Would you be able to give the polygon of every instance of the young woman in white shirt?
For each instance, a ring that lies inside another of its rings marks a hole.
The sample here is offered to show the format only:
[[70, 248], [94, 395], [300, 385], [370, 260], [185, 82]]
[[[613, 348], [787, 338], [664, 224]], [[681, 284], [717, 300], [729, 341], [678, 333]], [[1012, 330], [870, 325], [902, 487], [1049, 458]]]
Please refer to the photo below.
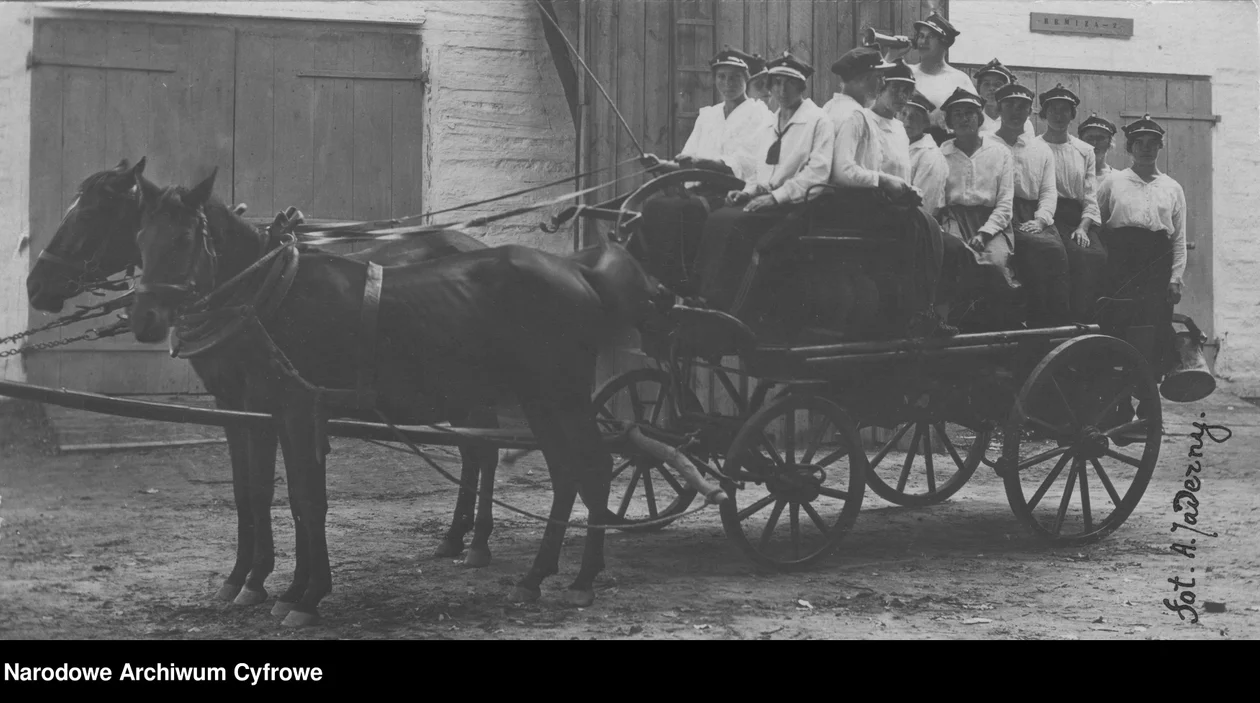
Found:
[[[938, 13], [932, 13], [926, 19], [912, 23], [915, 29], [914, 44], [920, 55], [920, 62], [912, 66], [917, 89], [935, 104], [941, 105], [959, 88], [973, 94], [975, 88], [971, 78], [964, 72], [948, 64], [945, 60], [945, 55], [960, 33], [957, 29]], [[947, 138], [948, 130], [944, 121], [944, 114], [940, 109], [931, 115], [932, 126], [928, 131], [939, 144]]]
[[1057, 197], [1054, 221], [1062, 240], [1069, 263], [1070, 281], [1070, 304], [1073, 320], [1082, 323], [1093, 322], [1095, 317], [1095, 304], [1106, 265], [1107, 254], [1099, 236], [1101, 219], [1097, 198], [1098, 181], [1094, 148], [1089, 144], [1068, 134], [1067, 129], [1076, 116], [1080, 99], [1069, 89], [1059, 85], [1039, 96], [1041, 115], [1047, 126], [1045, 131], [1038, 139], [1046, 144], [1054, 155]]
[[1093, 148], [1095, 157], [1095, 171], [1100, 187], [1103, 179], [1114, 170], [1105, 160], [1106, 155], [1113, 145], [1113, 138], [1117, 131], [1116, 125], [1094, 113], [1090, 117], [1080, 123], [1078, 127], [1078, 137]]
[[1102, 239], [1108, 250], [1107, 284], [1109, 297], [1139, 300], [1138, 318], [1130, 324], [1155, 326], [1155, 369], [1157, 376], [1166, 373], [1177, 363], [1171, 320], [1173, 308], [1181, 299], [1186, 258], [1186, 202], [1182, 186], [1157, 168], [1158, 153], [1163, 147], [1164, 128], [1147, 115], [1125, 127], [1126, 149], [1133, 159], [1133, 167], [1115, 172], [1100, 186], [1098, 199], [1103, 223]]

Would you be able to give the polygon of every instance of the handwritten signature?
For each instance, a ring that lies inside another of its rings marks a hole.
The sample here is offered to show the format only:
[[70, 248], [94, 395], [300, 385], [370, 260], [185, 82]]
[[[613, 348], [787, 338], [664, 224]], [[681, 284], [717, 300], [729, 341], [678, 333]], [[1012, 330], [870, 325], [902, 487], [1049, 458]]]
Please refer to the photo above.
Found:
[[[1201, 471], [1205, 436], [1215, 443], [1222, 443], [1232, 438], [1232, 431], [1221, 425], [1211, 425], [1204, 422], [1194, 422], [1195, 431], [1189, 435], [1194, 442], [1187, 456], [1193, 460], [1187, 467], [1183, 487], [1173, 498], [1172, 507], [1183, 522], [1173, 522], [1169, 531], [1174, 533], [1181, 529], [1207, 537], [1217, 538], [1218, 532], [1208, 532], [1197, 528], [1201, 503], [1196, 494], [1202, 489]], [[1191, 576], [1188, 583], [1182, 581], [1180, 575], [1167, 579], [1177, 594], [1177, 600], [1164, 598], [1163, 603], [1170, 610], [1177, 613], [1184, 622], [1189, 611], [1191, 624], [1199, 623], [1199, 615], [1194, 606], [1196, 595], [1191, 589], [1195, 587], [1196, 579]], [[1170, 546], [1171, 550], [1191, 559], [1196, 558], [1197, 538], [1191, 538], [1186, 542], [1175, 542]], [[1200, 413], [1201, 420], [1206, 417], [1206, 413]], [[1190, 567], [1189, 572], [1193, 574], [1196, 568]]]

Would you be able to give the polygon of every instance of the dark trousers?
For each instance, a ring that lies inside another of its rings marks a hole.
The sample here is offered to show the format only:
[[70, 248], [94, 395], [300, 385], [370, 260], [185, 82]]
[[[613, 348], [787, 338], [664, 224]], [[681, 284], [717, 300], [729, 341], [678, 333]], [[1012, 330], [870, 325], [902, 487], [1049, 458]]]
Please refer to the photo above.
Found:
[[1061, 236], [1069, 263], [1070, 289], [1070, 307], [1073, 320], [1082, 323], [1092, 322], [1097, 318], [1096, 301], [1101, 293], [1107, 266], [1107, 251], [1102, 242], [1099, 226], [1095, 223], [1088, 228], [1089, 245], [1084, 248], [1073, 241], [1072, 234], [1080, 224], [1083, 207], [1079, 200], [1060, 198], [1056, 208], [1055, 225]]
[[1033, 219], [1037, 202], [1015, 197], [1013, 222], [1016, 272], [1027, 293], [1027, 318], [1030, 327], [1051, 327], [1069, 323], [1071, 316], [1069, 272], [1069, 261], [1062, 238], [1054, 225], [1029, 233], [1020, 230], [1020, 225]]
[[1135, 326], [1151, 325], [1154, 329], [1154, 348], [1151, 355], [1157, 378], [1172, 369], [1178, 361], [1174, 346], [1174, 333], [1171, 320], [1174, 305], [1169, 301], [1167, 292], [1171, 277], [1172, 253], [1170, 237], [1164, 231], [1153, 231], [1132, 227], [1101, 230], [1101, 238], [1108, 251], [1104, 291], [1107, 297], [1136, 300], [1131, 314], [1125, 322]]
[[699, 289], [696, 267], [696, 261], [706, 220], [713, 205], [712, 199], [678, 189], [674, 192], [661, 193], [650, 198], [644, 203], [642, 223], [635, 237], [630, 240], [629, 249], [651, 275], [672, 291], [685, 296], [696, 295]]
[[745, 212], [741, 205], [723, 208], [712, 213], [705, 223], [696, 267], [700, 275], [700, 294], [709, 306], [739, 316], [741, 308], [747, 303], [753, 283], [761, 266], [761, 253], [774, 248], [778, 240], [805, 225], [800, 216], [789, 218], [789, 214], [795, 210], [795, 206], [781, 206], [755, 212]]

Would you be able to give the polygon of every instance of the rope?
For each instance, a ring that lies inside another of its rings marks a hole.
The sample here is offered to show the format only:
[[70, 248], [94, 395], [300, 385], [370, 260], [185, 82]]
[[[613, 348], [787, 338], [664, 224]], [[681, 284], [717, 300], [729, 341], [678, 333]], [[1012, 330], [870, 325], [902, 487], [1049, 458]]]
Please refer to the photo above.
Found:
[[567, 46], [599, 90], [631, 139], [640, 156], [647, 155], [638, 139], [627, 123], [614, 102], [582, 57], [565, 35], [556, 20], [548, 13], [539, 0], [535, 0], [536, 4], [564, 41]]
[[463, 221], [406, 227], [398, 227], [368, 231], [359, 236], [324, 236], [339, 230], [322, 230], [303, 234], [303, 242], [317, 246], [336, 242], [359, 241], [383, 241], [398, 240], [408, 236], [444, 230], [483, 226], [490, 223], [549, 207], [570, 200], [576, 199], [591, 193], [627, 180], [634, 179], [651, 172], [651, 169], [644, 169], [598, 185], [535, 204], [496, 214]]
[[[567, 528], [588, 529], [632, 530], [659, 525], [664, 525], [709, 508], [708, 502], [701, 506], [684, 512], [676, 516], [655, 519], [642, 522], [636, 522], [630, 525], [602, 525], [555, 520], [551, 518], [532, 513], [491, 497], [492, 503], [507, 510], [548, 524]], [[434, 470], [453, 484], [462, 485], [459, 480], [439, 466], [434, 460], [424, 453], [393, 424], [381, 411], [377, 410], [377, 414], [383, 423], [388, 426], [401, 443], [405, 444], [412, 453], [421, 458]]]

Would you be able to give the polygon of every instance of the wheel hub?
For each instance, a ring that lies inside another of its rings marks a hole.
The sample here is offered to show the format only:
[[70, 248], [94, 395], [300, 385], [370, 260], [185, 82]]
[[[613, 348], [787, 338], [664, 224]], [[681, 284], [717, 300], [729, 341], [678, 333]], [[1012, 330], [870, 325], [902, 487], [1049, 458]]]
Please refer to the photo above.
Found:
[[1103, 456], [1110, 447], [1110, 440], [1101, 430], [1093, 426], [1085, 426], [1074, 443], [1077, 456], [1086, 459], [1097, 459]]
[[820, 495], [820, 488], [826, 479], [826, 472], [821, 468], [814, 465], [792, 465], [781, 469], [768, 478], [766, 482], [767, 488], [778, 498], [793, 502], [806, 503], [814, 501]]

